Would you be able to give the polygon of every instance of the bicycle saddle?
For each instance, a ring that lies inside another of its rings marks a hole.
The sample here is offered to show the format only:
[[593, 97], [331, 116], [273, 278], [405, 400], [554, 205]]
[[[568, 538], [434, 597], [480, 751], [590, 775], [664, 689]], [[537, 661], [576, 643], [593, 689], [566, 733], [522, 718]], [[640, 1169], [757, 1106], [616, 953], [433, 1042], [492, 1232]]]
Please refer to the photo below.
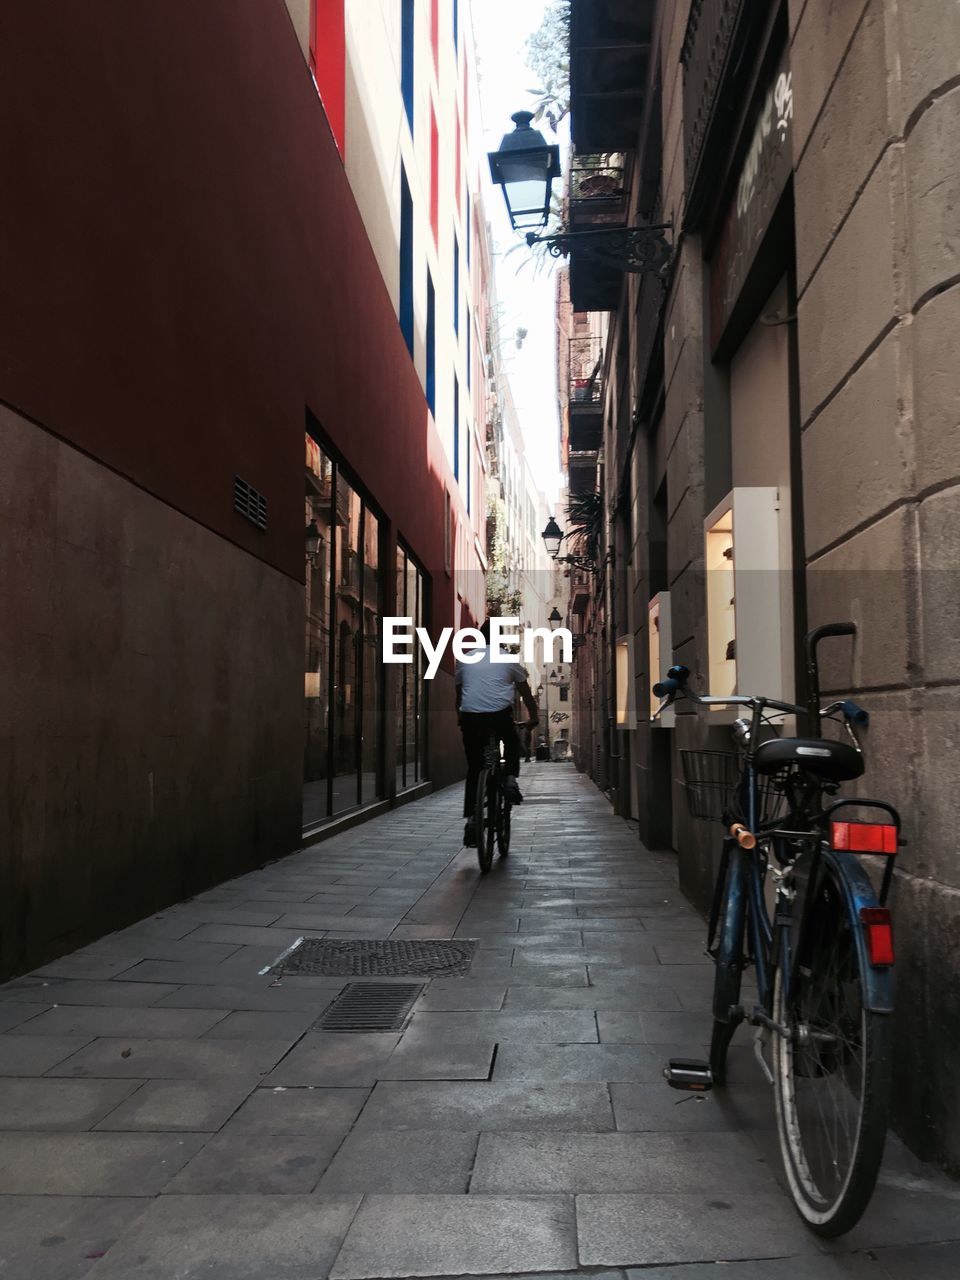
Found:
[[828, 781], [837, 782], [858, 778], [865, 772], [863, 756], [850, 744], [841, 741], [819, 739], [783, 738], [771, 740], [761, 744], [754, 753], [754, 766], [759, 774], [772, 774], [789, 765], [796, 765], [804, 770]]

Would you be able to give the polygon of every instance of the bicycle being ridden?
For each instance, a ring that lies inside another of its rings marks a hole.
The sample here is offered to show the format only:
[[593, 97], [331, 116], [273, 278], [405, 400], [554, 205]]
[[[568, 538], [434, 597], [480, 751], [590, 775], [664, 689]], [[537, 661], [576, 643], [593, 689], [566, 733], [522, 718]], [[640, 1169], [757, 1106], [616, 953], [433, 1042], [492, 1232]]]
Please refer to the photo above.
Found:
[[[706, 944], [716, 966], [709, 1065], [675, 1059], [666, 1072], [675, 1087], [704, 1088], [725, 1082], [727, 1052], [737, 1026], [744, 1020], [755, 1027], [755, 1054], [774, 1090], [779, 1142], [789, 1189], [799, 1212], [812, 1229], [825, 1236], [841, 1235], [858, 1222], [873, 1192], [883, 1152], [891, 1087], [890, 1058], [894, 952], [889, 899], [895, 853], [901, 844], [899, 815], [889, 803], [857, 797], [834, 799], [841, 783], [861, 777], [865, 765], [855, 726], [868, 724], [868, 714], [850, 700], [819, 707], [818, 645], [825, 637], [855, 635], [852, 622], [819, 627], [806, 638], [809, 705], [805, 708], [760, 696], [701, 697], [688, 688], [689, 670], [677, 665], [654, 690], [665, 706], [683, 695], [702, 707], [738, 706], [750, 714], [733, 725], [736, 751], [680, 751], [692, 816], [721, 822], [725, 830]], [[780, 737], [777, 726], [784, 716], [797, 716], [808, 724], [809, 737]], [[756, 976], [757, 998], [741, 1000], [741, 974], [751, 964]], [[840, 723], [845, 740], [822, 737], [822, 723], [828, 720]], [[877, 821], [854, 817], [854, 810], [869, 811]]]
[[[498, 787], [510, 805], [523, 803], [518, 781], [520, 769], [520, 745], [514, 720], [514, 707], [517, 694], [521, 697], [529, 715], [528, 724], [531, 729], [538, 724], [538, 707], [529, 686], [527, 670], [518, 662], [494, 661], [490, 648], [489, 621], [480, 628], [486, 646], [476, 661], [456, 664], [456, 707], [468, 765], [464, 793], [463, 813], [465, 818], [464, 845], [481, 849], [477, 818], [478, 800], [478, 784], [484, 771], [494, 769], [492, 750], [494, 745], [498, 770], [502, 742], [504, 755], [502, 774]], [[485, 867], [481, 856], [481, 870], [489, 870], [490, 853]]]

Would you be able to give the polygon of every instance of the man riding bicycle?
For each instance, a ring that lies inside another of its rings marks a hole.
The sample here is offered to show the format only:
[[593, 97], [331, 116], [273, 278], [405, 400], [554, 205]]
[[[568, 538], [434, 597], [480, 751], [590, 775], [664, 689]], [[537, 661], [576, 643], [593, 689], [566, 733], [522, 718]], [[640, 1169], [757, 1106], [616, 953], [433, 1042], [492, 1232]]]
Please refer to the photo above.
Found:
[[506, 772], [505, 797], [514, 805], [523, 801], [517, 779], [520, 768], [520, 744], [514, 722], [514, 698], [518, 692], [527, 710], [531, 729], [538, 723], [538, 707], [529, 686], [527, 670], [518, 662], [493, 662], [490, 644], [489, 619], [479, 628], [485, 643], [481, 658], [473, 663], [456, 663], [456, 705], [468, 766], [464, 795], [464, 846], [476, 847], [474, 813], [478, 778], [484, 762], [484, 748], [490, 733], [495, 730], [504, 747]]

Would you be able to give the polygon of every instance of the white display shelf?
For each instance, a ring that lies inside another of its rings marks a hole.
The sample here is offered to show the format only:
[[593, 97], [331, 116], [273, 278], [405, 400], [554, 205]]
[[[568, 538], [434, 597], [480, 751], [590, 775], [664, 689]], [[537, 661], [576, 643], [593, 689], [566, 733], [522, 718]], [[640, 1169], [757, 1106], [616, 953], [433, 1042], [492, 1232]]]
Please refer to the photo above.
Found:
[[[779, 513], [778, 490], [774, 487], [734, 488], [704, 521], [709, 695], [759, 694], [782, 699], [781, 579], [779, 549]], [[711, 721], [733, 721], [739, 712], [732, 709], [711, 709], [708, 714]]]
[[676, 712], [673, 706], [666, 707], [658, 719], [652, 720], [661, 701], [653, 693], [654, 684], [664, 679], [673, 659], [672, 621], [670, 605], [670, 592], [664, 591], [653, 596], [648, 605], [649, 703], [649, 714], [653, 728], [674, 728]]

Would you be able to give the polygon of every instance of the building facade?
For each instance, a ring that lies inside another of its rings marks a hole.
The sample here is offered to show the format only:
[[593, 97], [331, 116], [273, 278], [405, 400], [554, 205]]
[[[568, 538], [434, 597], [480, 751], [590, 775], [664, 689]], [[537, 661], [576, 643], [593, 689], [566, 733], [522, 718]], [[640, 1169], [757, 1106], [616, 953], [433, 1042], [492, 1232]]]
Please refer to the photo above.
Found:
[[437, 631], [483, 611], [485, 453], [477, 438], [474, 328], [483, 293], [471, 244], [478, 171], [471, 135], [472, 53], [467, 0], [242, 5], [216, 0], [197, 6], [91, 4], [78, 14], [46, 1], [7, 8], [0, 19], [0, 55], [7, 108], [0, 129], [4, 171], [13, 175], [0, 215], [4, 289], [0, 383], [0, 648], [4, 710], [0, 746], [0, 972], [14, 973], [299, 846], [304, 834], [457, 779], [461, 771], [450, 668], [427, 687], [418, 668], [380, 666], [379, 619], [401, 613]]
[[895, 912], [898, 936], [896, 1046], [897, 1128], [919, 1153], [960, 1168], [960, 1037], [947, 1029], [920, 1061], [931, 1027], [953, 1028], [960, 1000], [960, 863], [953, 833], [960, 764], [956, 743], [960, 457], [956, 437], [957, 184], [951, 145], [960, 105], [956, 76], [960, 13], [956, 5], [859, 0], [840, 5], [818, 0], [651, 0], [625, 8], [611, 0], [572, 0], [572, 136], [580, 165], [623, 172], [621, 184], [594, 183], [569, 219], [578, 225], [659, 226], [667, 252], [649, 270], [623, 274], [574, 251], [569, 271], [573, 309], [607, 312], [601, 442], [590, 482], [602, 505], [606, 567], [591, 579], [583, 609], [588, 639], [578, 652], [585, 688], [601, 684], [610, 736], [596, 716], [600, 751], [586, 765], [653, 846], [677, 849], [682, 885], [701, 906], [708, 903], [718, 855], [708, 829], [689, 820], [682, 794], [679, 748], [726, 745], [728, 731], [685, 711], [653, 724], [649, 688], [673, 660], [688, 665], [700, 690], [754, 692], [803, 701], [803, 635], [824, 621], [853, 620], [858, 636], [826, 651], [822, 683], [832, 696], [854, 695], [870, 712], [863, 791], [898, 805], [910, 844], [898, 858]]

